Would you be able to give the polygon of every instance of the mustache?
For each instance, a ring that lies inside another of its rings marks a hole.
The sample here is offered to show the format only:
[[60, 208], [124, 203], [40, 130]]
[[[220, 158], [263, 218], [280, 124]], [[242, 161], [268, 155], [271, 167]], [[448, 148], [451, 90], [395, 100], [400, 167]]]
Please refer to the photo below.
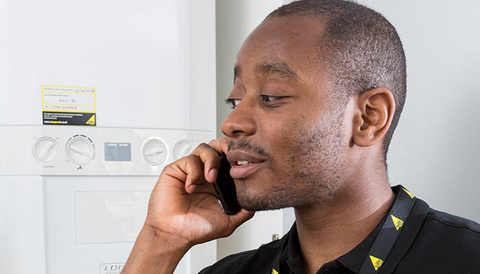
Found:
[[263, 148], [259, 146], [253, 145], [247, 141], [245, 140], [239, 140], [234, 142], [234, 141], [230, 139], [228, 145], [228, 151], [235, 149], [243, 150], [243, 151], [252, 153], [263, 157], [267, 159], [271, 159], [271, 155]]

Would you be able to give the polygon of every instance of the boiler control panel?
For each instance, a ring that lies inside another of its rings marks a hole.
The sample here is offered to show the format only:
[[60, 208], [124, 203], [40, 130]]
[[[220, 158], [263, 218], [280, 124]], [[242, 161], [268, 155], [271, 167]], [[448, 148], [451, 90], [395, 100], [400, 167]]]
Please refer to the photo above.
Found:
[[215, 137], [213, 132], [205, 131], [169, 129], [148, 129], [110, 128], [75, 126], [3, 126], [0, 130], [0, 175], [133, 175], [158, 175], [166, 165], [180, 158], [190, 154], [199, 143], [208, 141]]

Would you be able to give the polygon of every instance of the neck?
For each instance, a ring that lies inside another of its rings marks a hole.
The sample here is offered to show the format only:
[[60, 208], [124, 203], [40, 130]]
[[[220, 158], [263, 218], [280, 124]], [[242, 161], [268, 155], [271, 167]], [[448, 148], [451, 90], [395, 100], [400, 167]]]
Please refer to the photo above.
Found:
[[374, 229], [386, 213], [394, 200], [394, 195], [386, 179], [381, 182], [376, 181], [366, 184], [350, 184], [350, 189], [341, 190], [341, 194], [334, 198], [334, 203], [327, 205], [321, 205], [313, 207], [308, 206], [295, 208], [296, 222], [298, 232], [300, 247], [306, 273], [316, 273], [323, 264], [333, 260], [347, 253], [364, 240]]

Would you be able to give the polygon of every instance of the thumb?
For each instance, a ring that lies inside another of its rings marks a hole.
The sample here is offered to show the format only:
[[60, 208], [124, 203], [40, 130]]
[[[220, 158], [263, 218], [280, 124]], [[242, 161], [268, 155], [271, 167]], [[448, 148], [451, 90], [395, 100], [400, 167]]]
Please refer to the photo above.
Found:
[[230, 221], [228, 229], [228, 235], [225, 236], [227, 236], [231, 235], [234, 231], [237, 228], [242, 224], [249, 220], [250, 219], [254, 216], [255, 212], [248, 211], [244, 209], [242, 209], [234, 215], [231, 215], [230, 217]]

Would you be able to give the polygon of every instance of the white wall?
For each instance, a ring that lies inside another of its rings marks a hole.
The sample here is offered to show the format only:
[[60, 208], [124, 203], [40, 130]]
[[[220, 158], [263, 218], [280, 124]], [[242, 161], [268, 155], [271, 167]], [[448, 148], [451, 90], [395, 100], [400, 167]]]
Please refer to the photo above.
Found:
[[477, 143], [480, 132], [480, 48], [480, 17], [478, 13], [480, 2], [473, 0], [450, 1], [382, 0], [361, 0], [360, 2], [382, 13], [397, 29], [404, 44], [407, 60], [408, 85], [407, 100], [403, 114], [393, 140], [388, 159], [391, 184], [402, 184], [429, 203], [431, 207], [480, 222], [480, 203], [479, 199], [480, 187], [480, 147]]

